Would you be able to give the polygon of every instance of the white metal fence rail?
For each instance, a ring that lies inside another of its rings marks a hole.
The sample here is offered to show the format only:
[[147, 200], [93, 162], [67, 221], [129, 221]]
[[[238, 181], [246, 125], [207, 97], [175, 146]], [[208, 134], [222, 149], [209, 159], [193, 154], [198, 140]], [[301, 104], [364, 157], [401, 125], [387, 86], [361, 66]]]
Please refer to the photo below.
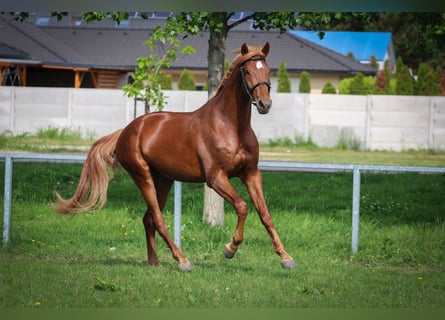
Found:
[[[364, 165], [340, 164], [312, 163], [286, 162], [276, 161], [260, 161], [259, 166], [260, 170], [274, 172], [309, 172], [320, 173], [353, 172], [352, 203], [352, 218], [351, 249], [354, 254], [358, 251], [359, 241], [360, 197], [360, 176], [361, 172], [383, 172], [392, 173], [409, 172], [438, 174], [445, 173], [445, 167], [432, 167], [398, 166]], [[12, 193], [13, 161], [20, 162], [40, 162], [63, 163], [83, 163], [87, 155], [49, 154], [21, 153], [0, 153], [0, 160], [5, 161], [4, 198], [4, 208], [3, 241], [4, 245], [8, 244], [10, 237], [10, 227], [11, 215]], [[180, 248], [181, 244], [181, 239], [180, 235], [181, 231], [181, 183], [176, 181], [174, 185], [174, 241]]]

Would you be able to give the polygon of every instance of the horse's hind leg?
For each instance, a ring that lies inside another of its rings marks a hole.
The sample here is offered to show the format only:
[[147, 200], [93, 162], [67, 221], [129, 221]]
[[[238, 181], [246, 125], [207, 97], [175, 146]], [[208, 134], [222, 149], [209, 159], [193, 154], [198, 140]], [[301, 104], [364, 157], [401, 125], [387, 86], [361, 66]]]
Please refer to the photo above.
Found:
[[168, 233], [163, 216], [161, 211], [165, 205], [168, 193], [172, 184], [171, 180], [166, 178], [155, 172], [152, 173], [147, 164], [143, 162], [142, 166], [129, 168], [128, 172], [140, 190], [147, 204], [148, 208], [143, 220], [146, 233], [147, 242], [148, 260], [148, 264], [158, 264], [156, 253], [155, 238], [155, 231], [158, 232], [170, 248], [172, 255], [179, 263], [179, 269], [183, 271], [191, 271], [191, 265], [187, 259], [176, 245]]
[[153, 215], [151, 211], [148, 208], [143, 218], [143, 224], [145, 229], [147, 248], [148, 260], [148, 264], [151, 265], [157, 265], [159, 264], [156, 252], [155, 231]]
[[[146, 236], [147, 245], [148, 263], [150, 265], [157, 265], [159, 264], [156, 252], [156, 248], [155, 235], [156, 229], [154, 221], [153, 212], [148, 208], [143, 218], [143, 222], [145, 230]], [[171, 188], [173, 181], [169, 179], [162, 179], [160, 175], [159, 178], [156, 178], [156, 174], [154, 174], [154, 179], [157, 196], [158, 205], [161, 211], [164, 210], [165, 204], [166, 204], [169, 191]]]
[[[179, 262], [179, 266], [180, 270], [185, 271], [190, 271], [192, 268], [192, 266], [179, 249], [174, 243], [169, 235], [165, 225], [164, 219], [162, 213], [159, 217], [161, 222], [159, 226], [155, 228], [167, 244], [171, 251], [174, 258]], [[173, 183], [173, 180], [167, 178], [156, 172], [152, 174], [156, 189], [158, 204], [161, 211], [165, 208], [165, 205], [167, 201], [168, 195]]]

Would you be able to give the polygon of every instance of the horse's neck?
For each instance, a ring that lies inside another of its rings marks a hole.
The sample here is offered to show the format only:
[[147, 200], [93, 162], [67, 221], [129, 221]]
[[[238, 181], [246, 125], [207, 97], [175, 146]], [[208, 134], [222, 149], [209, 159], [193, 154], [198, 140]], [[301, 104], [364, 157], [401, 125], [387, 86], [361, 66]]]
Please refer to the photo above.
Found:
[[219, 95], [218, 99], [219, 103], [218, 106], [220, 112], [238, 131], [240, 134], [245, 129], [250, 128], [251, 114], [251, 103], [239, 78], [240, 76], [238, 71], [237, 73], [232, 75], [232, 79], [228, 79], [223, 89], [217, 94]]

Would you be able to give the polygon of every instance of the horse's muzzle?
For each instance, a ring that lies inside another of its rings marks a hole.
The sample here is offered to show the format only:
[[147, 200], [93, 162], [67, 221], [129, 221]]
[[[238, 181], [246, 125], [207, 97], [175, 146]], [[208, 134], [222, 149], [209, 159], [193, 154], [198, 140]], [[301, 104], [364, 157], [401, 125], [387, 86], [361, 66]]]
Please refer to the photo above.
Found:
[[265, 101], [262, 99], [261, 99], [255, 103], [256, 107], [259, 114], [267, 114], [272, 106], [272, 100]]

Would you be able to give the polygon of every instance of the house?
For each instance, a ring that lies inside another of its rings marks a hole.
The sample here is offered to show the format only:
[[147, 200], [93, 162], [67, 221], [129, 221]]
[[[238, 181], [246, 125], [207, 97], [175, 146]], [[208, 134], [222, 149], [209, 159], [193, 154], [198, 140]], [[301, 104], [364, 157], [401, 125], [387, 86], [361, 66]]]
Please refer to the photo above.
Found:
[[[150, 50], [142, 44], [150, 36], [150, 32], [158, 25], [162, 25], [165, 17], [153, 17], [147, 20], [135, 17], [117, 26], [113, 20], [106, 20], [90, 24], [83, 22], [80, 16], [70, 15], [59, 21], [43, 15], [31, 16], [26, 22], [19, 22], [7, 15], [1, 15], [0, 20], [0, 77], [2, 85], [43, 86], [51, 86], [85, 88], [104, 88], [117, 89], [128, 83], [129, 75], [135, 70], [137, 57], [150, 55]], [[272, 70], [271, 82], [273, 89], [277, 87], [276, 72], [281, 61], [285, 62], [292, 84], [292, 92], [298, 92], [299, 75], [303, 71], [310, 72], [312, 92], [319, 93], [328, 80], [336, 87], [340, 80], [360, 72], [366, 75], [375, 75], [377, 70], [290, 32], [281, 34], [273, 31], [256, 31], [247, 23], [236, 28], [229, 33], [226, 45], [226, 58], [232, 60], [235, 55], [230, 52], [245, 42], [262, 44], [268, 41], [271, 45], [271, 52], [267, 61]], [[172, 74], [175, 83], [184, 68], [190, 69], [199, 88], [207, 81], [207, 66], [208, 32], [201, 32], [195, 37], [190, 36], [181, 41], [185, 45], [192, 45], [196, 50], [196, 54], [180, 57], [166, 72]]]
[[289, 32], [297, 36], [334, 51], [343, 55], [353, 54], [354, 58], [358, 61], [365, 64], [369, 64], [371, 56], [375, 57], [380, 69], [383, 69], [386, 61], [387, 61], [389, 70], [392, 71], [396, 65], [396, 56], [391, 32], [362, 32], [328, 31], [324, 31], [324, 35], [323, 39], [319, 39], [318, 32], [310, 31], [294, 30]]

